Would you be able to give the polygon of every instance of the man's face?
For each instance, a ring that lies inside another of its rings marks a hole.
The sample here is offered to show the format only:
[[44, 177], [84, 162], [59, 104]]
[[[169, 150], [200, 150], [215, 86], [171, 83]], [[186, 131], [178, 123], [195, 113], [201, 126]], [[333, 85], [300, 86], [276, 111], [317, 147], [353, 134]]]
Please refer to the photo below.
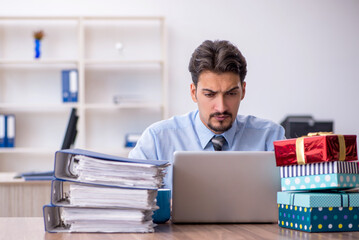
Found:
[[191, 96], [194, 102], [196, 102], [198, 106], [200, 118], [206, 127], [216, 134], [220, 134], [230, 129], [237, 115], [238, 109], [241, 101], [245, 95], [245, 91], [246, 83], [241, 84], [240, 78], [237, 74], [230, 72], [222, 73], [218, 74], [210, 71], [205, 71], [200, 74], [197, 89], [192, 82], [191, 87]]

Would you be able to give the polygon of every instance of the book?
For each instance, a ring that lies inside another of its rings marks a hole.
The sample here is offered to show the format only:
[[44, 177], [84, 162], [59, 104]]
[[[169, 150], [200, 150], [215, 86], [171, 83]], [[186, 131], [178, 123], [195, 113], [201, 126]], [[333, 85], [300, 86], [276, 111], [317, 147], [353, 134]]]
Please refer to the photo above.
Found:
[[158, 209], [156, 202], [157, 190], [151, 189], [131, 189], [87, 184], [65, 181], [57, 180], [53, 180], [51, 188], [51, 204], [55, 206], [89, 207], [110, 208], [130, 208], [146, 210], [154, 210]]
[[95, 208], [64, 207], [45, 205], [43, 209], [44, 214], [45, 230], [49, 232], [139, 232], [143, 233], [150, 232], [154, 232], [154, 227], [155, 225], [152, 220], [152, 216], [153, 212], [148, 210], [132, 209], [117, 209]]
[[67, 149], [63, 150], [57, 151], [55, 155], [54, 174], [57, 179], [86, 183], [90, 183], [102, 185], [130, 188], [156, 189], [161, 187], [163, 184], [163, 178], [166, 174], [165, 170], [169, 165], [167, 161], [153, 160], [144, 160], [132, 159], [108, 155], [80, 149]]

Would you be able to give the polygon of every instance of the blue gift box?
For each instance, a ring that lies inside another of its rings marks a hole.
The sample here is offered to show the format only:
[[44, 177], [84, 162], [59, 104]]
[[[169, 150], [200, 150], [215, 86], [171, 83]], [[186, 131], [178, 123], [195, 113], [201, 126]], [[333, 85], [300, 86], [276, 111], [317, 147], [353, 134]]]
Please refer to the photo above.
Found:
[[277, 200], [279, 212], [279, 217], [278, 224], [281, 227], [310, 232], [328, 232], [355, 231], [359, 231], [359, 193], [344, 193], [338, 192], [326, 193], [304, 192], [299, 193], [287, 192], [277, 192]]

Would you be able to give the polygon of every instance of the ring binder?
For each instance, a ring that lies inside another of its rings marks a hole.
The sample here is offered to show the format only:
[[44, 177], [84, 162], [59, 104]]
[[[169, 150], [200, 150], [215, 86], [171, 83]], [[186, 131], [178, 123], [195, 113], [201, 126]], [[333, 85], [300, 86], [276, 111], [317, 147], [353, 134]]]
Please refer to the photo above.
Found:
[[54, 177], [51, 187], [51, 205], [44, 205], [43, 211], [45, 231], [52, 232], [154, 232], [154, 224], [152, 218], [153, 212], [159, 208], [156, 203], [158, 188], [162, 186], [166, 167], [170, 165], [167, 161], [130, 159], [78, 149], [66, 149], [55, 152]]

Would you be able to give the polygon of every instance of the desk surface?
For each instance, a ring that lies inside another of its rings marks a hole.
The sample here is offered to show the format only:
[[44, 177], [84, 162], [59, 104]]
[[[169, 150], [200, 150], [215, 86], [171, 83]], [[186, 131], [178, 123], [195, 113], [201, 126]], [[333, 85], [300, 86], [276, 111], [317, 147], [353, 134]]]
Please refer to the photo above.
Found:
[[44, 232], [43, 219], [38, 217], [36, 218], [0, 218], [0, 239], [12, 240], [16, 240], [20, 239], [25, 240], [60, 240], [64, 239], [69, 240], [77, 240], [81, 239], [92, 240], [121, 239], [132, 240], [155, 240], [180, 240], [184, 239], [193, 240], [228, 239], [232, 240], [241, 239], [309, 239], [313, 240], [320, 239], [359, 239], [359, 232], [327, 233], [309, 233], [281, 228], [276, 224], [199, 224], [195, 225], [185, 224], [161, 224], [157, 227], [155, 233], [139, 234], [122, 234], [124, 233], [112, 234], [84, 233], [48, 233]]

